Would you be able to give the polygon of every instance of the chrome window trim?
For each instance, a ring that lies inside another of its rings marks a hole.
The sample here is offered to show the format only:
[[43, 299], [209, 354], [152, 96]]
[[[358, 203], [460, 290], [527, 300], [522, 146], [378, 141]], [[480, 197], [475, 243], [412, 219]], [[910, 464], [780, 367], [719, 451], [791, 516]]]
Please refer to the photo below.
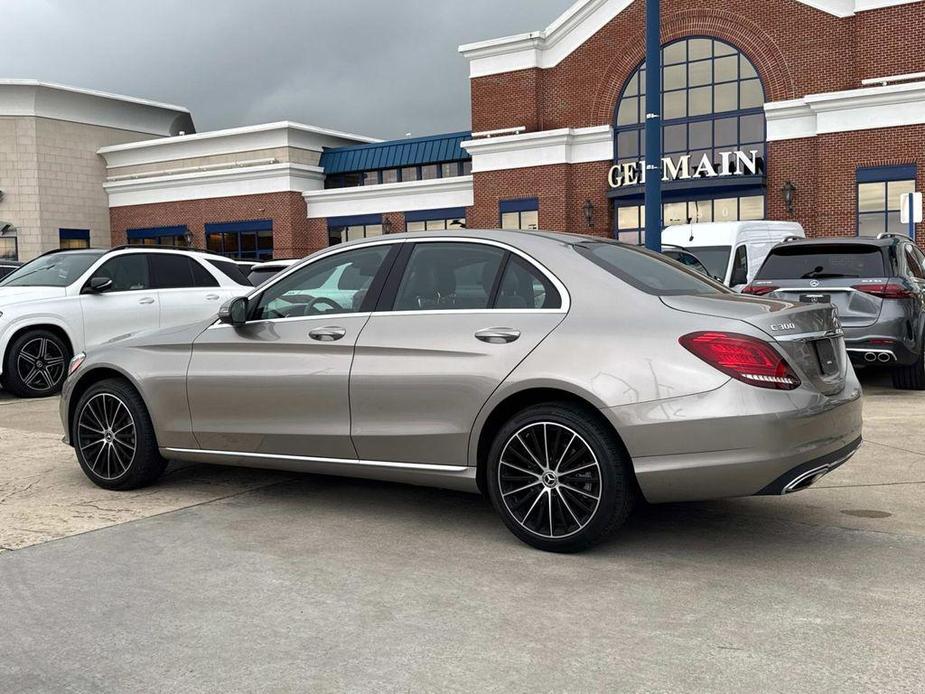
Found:
[[[305, 321], [327, 320], [335, 318], [356, 317], [368, 319], [373, 314], [370, 312], [343, 312], [339, 313], [329, 313], [310, 316], [294, 316], [282, 318], [268, 319], [260, 319], [247, 322], [247, 326], [268, 323], [285, 323]], [[233, 325], [219, 322], [215, 322], [206, 329], [209, 330], [220, 328], [234, 328]]]
[[[497, 247], [517, 255], [539, 271], [550, 281], [560, 294], [561, 306], [556, 309], [460, 309], [417, 311], [375, 311], [369, 314], [402, 316], [406, 315], [473, 314], [503, 315], [508, 314], [566, 314], [570, 310], [571, 302], [570, 294], [560, 279], [544, 265], [528, 254], [508, 244], [490, 239], [484, 239], [462, 236], [442, 237], [408, 238], [397, 239], [379, 238], [339, 248], [335, 247], [317, 256], [312, 256], [308, 263], [304, 259], [274, 277], [247, 295], [248, 301], [254, 296], [268, 290], [276, 283], [301, 268], [339, 253], [344, 253], [357, 249], [386, 244], [428, 243], [449, 242], [475, 243]], [[328, 318], [363, 315], [353, 312], [328, 313], [316, 318]], [[256, 319], [253, 323], [287, 321], [295, 318]], [[210, 328], [221, 324], [216, 321]], [[308, 318], [301, 316], [296, 319]]]
[[221, 456], [226, 457], [269, 459], [314, 463], [353, 465], [414, 470], [420, 471], [460, 473], [470, 470], [470, 466], [455, 466], [415, 463], [333, 458], [279, 454], [255, 453], [201, 449], [191, 449], [167, 447], [162, 450], [172, 453]]

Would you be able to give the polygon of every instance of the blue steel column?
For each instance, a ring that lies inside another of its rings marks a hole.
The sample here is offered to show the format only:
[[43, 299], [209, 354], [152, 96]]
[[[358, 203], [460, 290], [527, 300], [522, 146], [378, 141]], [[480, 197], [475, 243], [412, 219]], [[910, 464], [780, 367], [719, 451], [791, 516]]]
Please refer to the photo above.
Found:
[[662, 223], [661, 216], [662, 160], [661, 131], [661, 52], [660, 29], [660, 0], [646, 0], [646, 101], [645, 105], [646, 119], [646, 158], [645, 211], [646, 247], [657, 252], [661, 252], [661, 241]]

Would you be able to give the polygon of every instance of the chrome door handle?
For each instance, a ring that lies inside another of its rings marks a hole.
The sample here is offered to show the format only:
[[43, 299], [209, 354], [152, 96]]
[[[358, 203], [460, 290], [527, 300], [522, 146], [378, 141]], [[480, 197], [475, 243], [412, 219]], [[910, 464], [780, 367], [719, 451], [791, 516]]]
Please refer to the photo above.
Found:
[[317, 341], [328, 342], [336, 341], [342, 339], [346, 334], [346, 330], [340, 327], [332, 326], [323, 327], [314, 329], [309, 332], [309, 337]]
[[156, 300], [152, 297], [145, 297], [141, 299], [140, 299], [138, 303], [141, 304], [153, 304]]
[[206, 300], [210, 301], [214, 301], [219, 300], [220, 296], [216, 294], [210, 294], [205, 296]]
[[492, 344], [501, 344], [513, 342], [519, 338], [521, 334], [519, 330], [508, 328], [490, 328], [477, 331], [475, 337], [484, 342]]

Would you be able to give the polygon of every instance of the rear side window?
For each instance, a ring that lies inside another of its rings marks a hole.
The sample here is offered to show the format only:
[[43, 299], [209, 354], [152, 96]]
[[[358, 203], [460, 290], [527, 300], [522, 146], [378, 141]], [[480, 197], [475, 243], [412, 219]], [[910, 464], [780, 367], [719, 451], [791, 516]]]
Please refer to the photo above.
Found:
[[890, 274], [885, 270], [883, 256], [880, 247], [857, 244], [822, 244], [813, 246], [804, 245], [784, 246], [773, 249], [755, 279], [770, 280], [803, 279], [856, 278], [880, 278]]
[[559, 293], [548, 279], [520, 257], [511, 255], [507, 263], [499, 285], [497, 297], [493, 308], [500, 309], [557, 309], [561, 307], [561, 298]]
[[151, 263], [155, 288], [164, 289], [176, 288], [209, 287], [218, 286], [218, 282], [203, 268], [193, 259], [183, 255], [175, 254], [152, 254]]
[[[228, 261], [218, 260], [210, 258], [206, 260], [226, 276], [239, 285], [248, 286], [252, 286], [252, 282], [248, 278], [235, 263]], [[258, 283], [253, 283], [254, 286]]]
[[728, 294], [730, 290], [698, 273], [668, 261], [660, 255], [636, 247], [610, 242], [601, 241], [586, 243], [575, 246], [576, 250], [584, 257], [626, 283], [646, 293], [659, 296]]

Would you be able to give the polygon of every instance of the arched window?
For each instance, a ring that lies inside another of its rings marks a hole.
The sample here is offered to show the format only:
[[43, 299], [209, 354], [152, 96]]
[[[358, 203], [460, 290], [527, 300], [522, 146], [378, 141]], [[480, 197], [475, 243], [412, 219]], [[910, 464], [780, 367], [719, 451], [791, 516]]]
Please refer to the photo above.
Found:
[[[689, 154], [694, 169], [705, 154], [719, 171], [724, 153], [756, 151], [763, 171], [765, 151], [764, 89], [755, 67], [738, 49], [721, 40], [698, 37], [680, 40], [662, 47], [662, 134], [663, 156], [677, 162]], [[701, 181], [667, 182], [663, 214], [665, 226], [692, 221], [729, 221], [765, 218], [764, 190], [752, 177], [737, 184], [723, 176]], [[616, 164], [639, 162], [645, 155], [645, 93], [646, 67], [644, 62], [626, 82], [614, 112], [614, 160]], [[644, 225], [644, 213], [641, 203], [641, 190], [622, 190], [615, 198], [615, 233], [629, 241]]]

